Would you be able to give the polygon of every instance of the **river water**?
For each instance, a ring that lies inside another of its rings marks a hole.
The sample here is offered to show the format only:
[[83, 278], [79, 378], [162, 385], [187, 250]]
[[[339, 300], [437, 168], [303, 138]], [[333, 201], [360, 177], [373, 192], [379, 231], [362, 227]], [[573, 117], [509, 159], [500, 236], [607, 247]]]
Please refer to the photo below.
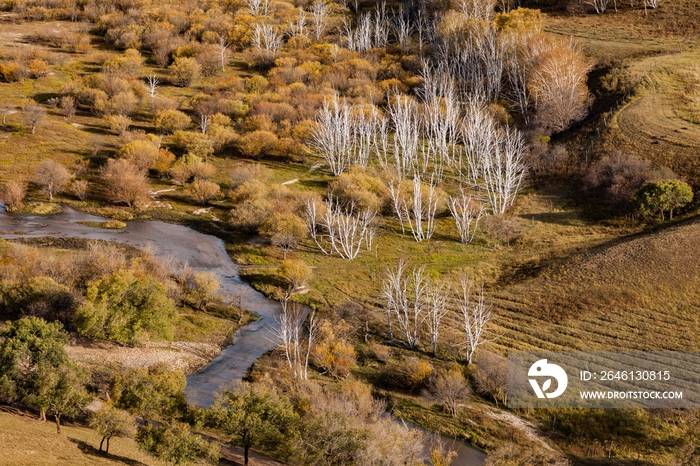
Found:
[[[234, 336], [234, 344], [227, 347], [201, 371], [187, 378], [186, 392], [188, 403], [202, 407], [209, 407], [213, 403], [214, 393], [242, 378], [257, 359], [276, 346], [268, 329], [276, 325], [275, 317], [280, 311], [280, 304], [255, 290], [239, 278], [238, 266], [231, 261], [221, 240], [213, 236], [200, 233], [184, 226], [157, 221], [129, 221], [126, 229], [114, 230], [91, 227], [77, 222], [101, 222], [107, 219], [83, 213], [64, 207], [61, 213], [48, 216], [25, 214], [6, 214], [0, 205], [0, 237], [8, 239], [39, 237], [59, 237], [104, 240], [127, 244], [138, 248], [151, 247], [155, 256], [171, 259], [181, 263], [187, 263], [195, 269], [213, 272], [219, 279], [225, 294], [234, 296], [241, 306], [256, 313], [260, 319], [239, 329]], [[458, 455], [453, 461], [453, 466], [478, 466], [483, 464], [486, 455], [461, 441], [442, 437], [441, 441], [457, 451]]]

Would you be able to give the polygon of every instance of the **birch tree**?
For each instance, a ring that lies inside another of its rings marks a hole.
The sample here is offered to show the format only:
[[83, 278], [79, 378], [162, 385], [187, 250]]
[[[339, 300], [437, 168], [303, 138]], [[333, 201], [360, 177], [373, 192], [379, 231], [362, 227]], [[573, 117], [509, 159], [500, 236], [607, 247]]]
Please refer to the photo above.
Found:
[[481, 186], [486, 193], [487, 198], [492, 210], [496, 214], [503, 214], [508, 207], [512, 205], [521, 187], [523, 179], [528, 171], [524, 159], [525, 145], [519, 130], [506, 127], [500, 131], [499, 139], [494, 146], [494, 151], [485, 155], [482, 159], [480, 172]]
[[426, 295], [426, 321], [428, 333], [431, 340], [433, 355], [437, 357], [437, 352], [439, 339], [444, 317], [448, 314], [448, 310], [446, 306], [448, 293], [448, 289], [441, 283], [430, 283], [427, 288]]
[[[318, 327], [315, 313], [308, 314], [307, 310], [302, 304], [290, 300], [288, 296], [281, 302], [282, 308], [279, 316], [275, 318], [277, 325], [270, 330], [281, 344], [293, 378], [303, 380], [308, 380], [308, 365], [312, 347], [318, 336]], [[306, 329], [304, 323], [309, 315]]]
[[306, 205], [307, 223], [311, 237], [319, 248], [325, 254], [337, 253], [343, 258], [350, 260], [356, 258], [363, 249], [371, 250], [375, 230], [373, 223], [377, 211], [369, 210], [356, 210], [353, 203], [344, 208], [330, 196], [325, 207], [325, 212], [320, 214], [315, 200], [308, 201]]
[[495, 16], [495, 12], [496, 0], [459, 0], [457, 4], [461, 12], [467, 16], [480, 20], [492, 21]]
[[225, 66], [228, 60], [230, 43], [227, 38], [223, 35], [219, 35], [217, 40], [216, 45], [220, 60], [222, 72], [225, 72]]
[[468, 195], [462, 188], [460, 195], [450, 196], [448, 203], [448, 207], [457, 227], [461, 242], [467, 244], [472, 242], [475, 236], [479, 222], [485, 213], [485, 209], [483, 205], [472, 200], [471, 195]]
[[396, 320], [402, 342], [408, 348], [415, 348], [419, 342], [419, 332], [426, 318], [425, 304], [427, 287], [425, 267], [415, 268], [409, 273], [407, 263], [402, 258], [394, 269], [387, 269], [382, 285], [382, 294], [385, 300], [386, 311], [392, 339], [393, 339], [392, 324], [392, 319]]
[[394, 154], [394, 164], [398, 172], [403, 175], [409, 174], [415, 170], [418, 157], [418, 145], [419, 145], [422, 123], [418, 110], [418, 106], [415, 100], [407, 96], [396, 94], [389, 97], [388, 110], [394, 131], [393, 150]]
[[263, 22], [253, 25], [253, 32], [251, 40], [251, 45], [257, 52], [259, 57], [262, 61], [271, 63], [273, 61], [282, 45], [282, 36], [276, 27]]
[[323, 106], [319, 111], [316, 117], [316, 122], [310, 137], [309, 144], [327, 163], [333, 175], [338, 176], [350, 167], [351, 159], [351, 153], [353, 144], [352, 131], [352, 119], [350, 107], [335, 97], [325, 100]]
[[532, 99], [528, 88], [528, 84], [536, 58], [534, 53], [530, 50], [529, 43], [529, 35], [513, 35], [509, 41], [505, 68], [508, 86], [508, 91], [505, 95], [509, 101], [522, 116], [526, 124], [529, 122], [531, 102]]
[[158, 94], [157, 91], [159, 87], [160, 81], [152, 72], [147, 78], [147, 91], [149, 96], [151, 100], [151, 107], [153, 107], [154, 101]]
[[432, 179], [426, 188], [423, 187], [421, 181], [418, 177], [414, 177], [413, 182], [413, 190], [409, 200], [411, 205], [409, 206], [404, 199], [402, 207], [404, 219], [408, 224], [414, 239], [418, 242], [430, 239], [435, 231], [435, 218], [438, 208], [439, 201], [436, 187]]
[[609, 0], [589, 0], [587, 3], [592, 6], [593, 6], [597, 14], [602, 14], [606, 10], [609, 3]]
[[463, 317], [463, 321], [465, 332], [465, 342], [467, 363], [471, 364], [475, 353], [479, 346], [496, 339], [487, 339], [485, 335], [492, 317], [491, 306], [485, 302], [483, 284], [475, 301], [472, 297], [472, 288], [471, 281], [466, 277], [462, 277], [460, 281], [460, 292], [457, 298], [458, 308]]
[[330, 15], [330, 9], [324, 1], [320, 0], [316, 0], [311, 7], [311, 18], [315, 40], [319, 42], [328, 26]]

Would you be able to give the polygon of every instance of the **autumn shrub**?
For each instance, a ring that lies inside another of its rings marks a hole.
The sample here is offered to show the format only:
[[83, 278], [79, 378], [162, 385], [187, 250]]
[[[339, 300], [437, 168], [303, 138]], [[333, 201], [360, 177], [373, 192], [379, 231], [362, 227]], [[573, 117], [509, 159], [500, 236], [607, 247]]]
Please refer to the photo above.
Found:
[[292, 293], [299, 291], [307, 286], [312, 276], [312, 268], [302, 260], [283, 260], [278, 272], [287, 284]]
[[120, 149], [119, 154], [120, 157], [128, 161], [141, 172], [146, 173], [153, 167], [159, 156], [159, 148], [152, 142], [148, 140], [136, 140], [126, 144]]
[[220, 186], [216, 183], [207, 180], [202, 178], [196, 177], [189, 187], [188, 190], [194, 201], [202, 205], [206, 205], [211, 201], [219, 197], [221, 193]]
[[242, 155], [255, 159], [259, 159], [268, 154], [275, 146], [277, 142], [277, 137], [273, 132], [258, 130], [243, 135], [238, 140], [237, 145], [238, 149]]
[[81, 201], [85, 201], [87, 199], [89, 182], [86, 180], [74, 180], [71, 185], [71, 190], [76, 197]]
[[264, 184], [268, 181], [271, 174], [271, 170], [263, 165], [256, 163], [237, 164], [229, 175], [230, 184], [235, 188], [251, 180], [257, 180]]
[[145, 174], [130, 162], [123, 159], [110, 159], [107, 163], [101, 170], [101, 177], [104, 184], [107, 198], [110, 202], [118, 204], [126, 204], [129, 208], [147, 200], [149, 194], [150, 186], [146, 178]]
[[461, 403], [467, 398], [470, 393], [469, 386], [462, 373], [459, 366], [455, 366], [439, 370], [431, 376], [428, 382], [426, 391], [429, 396], [436, 401], [441, 404], [444, 410], [453, 417], [457, 416], [458, 410]]
[[295, 214], [286, 212], [288, 213], [274, 213], [260, 228], [259, 233], [269, 238], [272, 245], [283, 250], [284, 254], [284, 258], [286, 258], [287, 252], [296, 249], [300, 241], [307, 236], [308, 230], [305, 221]]
[[174, 154], [169, 150], [161, 147], [158, 151], [158, 155], [153, 165], [154, 171], [162, 178], [166, 176], [169, 170], [173, 165], [176, 158]]
[[183, 130], [191, 126], [192, 121], [188, 115], [178, 110], [172, 109], [168, 109], [158, 114], [156, 118], [155, 123], [156, 129], [162, 132], [169, 133], [173, 133], [179, 130]]
[[301, 206], [299, 196], [283, 185], [268, 186], [253, 178], [239, 186], [231, 192], [231, 198], [236, 204], [231, 211], [231, 224], [248, 232], [256, 232], [271, 218], [274, 213], [297, 213]]
[[384, 363], [388, 362], [391, 358], [391, 347], [386, 345], [379, 343], [373, 341], [369, 346], [365, 354], [369, 357], [379, 362]]
[[379, 177], [375, 176], [368, 170], [364, 170], [357, 168], [353, 168], [350, 172], [342, 174], [329, 184], [329, 193], [340, 202], [345, 205], [354, 205], [356, 209], [367, 210], [381, 210], [387, 202], [388, 196], [388, 191], [385, 184]]
[[131, 124], [131, 119], [126, 116], [122, 115], [112, 115], [107, 117], [107, 121], [110, 129], [111, 130], [122, 136], [126, 133], [128, 129]]
[[611, 154], [604, 155], [590, 166], [583, 180], [583, 186], [585, 191], [597, 197], [604, 205], [613, 210], [622, 211], [630, 207], [630, 201], [635, 192], [652, 176], [649, 162], [635, 155], [617, 151]]
[[169, 73], [169, 78], [172, 83], [178, 86], [185, 87], [189, 87], [192, 83], [198, 79], [201, 73], [201, 65], [194, 58], [184, 57], [179, 57], [168, 67]]
[[5, 209], [9, 212], [12, 212], [18, 209], [21, 205], [27, 193], [27, 187], [26, 183], [18, 180], [10, 180], [2, 186], [2, 190], [0, 192], [0, 198], [5, 205]]
[[429, 361], [412, 356], [409, 356], [402, 360], [394, 359], [390, 360], [382, 369], [381, 376], [382, 383], [388, 387], [415, 392], [425, 388], [433, 372], [433, 366]]
[[508, 362], [506, 358], [490, 352], [483, 351], [476, 354], [475, 364], [471, 371], [472, 376], [474, 380], [477, 392], [492, 399], [497, 405], [501, 402], [504, 406], [507, 402], [508, 388]]
[[487, 232], [508, 247], [522, 236], [524, 229], [523, 223], [519, 217], [505, 214], [500, 214], [498, 215], [489, 215], [484, 221], [484, 226]]
[[343, 331], [348, 332], [349, 326], [343, 321], [331, 324], [329, 321], [323, 321], [319, 328], [319, 338], [316, 344], [312, 348], [312, 361], [315, 366], [334, 377], [341, 378], [347, 377], [356, 363], [357, 356], [353, 345], [342, 335]]

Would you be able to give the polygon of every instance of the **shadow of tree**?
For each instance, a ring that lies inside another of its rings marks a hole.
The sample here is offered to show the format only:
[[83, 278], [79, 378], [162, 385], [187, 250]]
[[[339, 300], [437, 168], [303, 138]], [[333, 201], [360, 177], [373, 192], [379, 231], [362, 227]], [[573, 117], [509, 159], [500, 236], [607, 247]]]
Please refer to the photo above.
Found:
[[103, 451], [100, 451], [93, 446], [82, 440], [68, 437], [70, 441], [77, 445], [82, 452], [87, 455], [105, 458], [131, 466], [147, 466], [146, 464], [134, 459], [122, 456], [112, 454], [108, 454]]

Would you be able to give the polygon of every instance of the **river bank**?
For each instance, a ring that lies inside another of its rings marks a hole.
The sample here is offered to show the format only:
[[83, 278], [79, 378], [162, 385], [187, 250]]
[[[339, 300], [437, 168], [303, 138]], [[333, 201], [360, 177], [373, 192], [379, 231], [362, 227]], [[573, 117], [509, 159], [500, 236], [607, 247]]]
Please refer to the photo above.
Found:
[[[212, 405], [215, 393], [243, 378], [250, 367], [263, 355], [277, 346], [268, 330], [276, 325], [275, 318], [281, 308], [279, 303], [266, 297], [241, 280], [238, 273], [238, 266], [232, 262], [227, 253], [223, 241], [213, 236], [202, 234], [184, 226], [155, 221], [136, 220], [127, 222], [127, 228], [116, 230], [90, 227], [91, 222], [103, 222], [107, 219], [83, 213], [64, 207], [60, 213], [48, 216], [25, 214], [9, 214], [0, 211], [0, 237], [7, 239], [54, 237], [92, 239], [117, 242], [140, 248], [149, 248], [155, 256], [189, 265], [198, 270], [205, 270], [214, 273], [221, 282], [223, 293], [234, 296], [241, 307], [251, 310], [259, 316], [259, 320], [241, 327], [233, 337], [233, 344], [226, 347], [208, 364], [199, 372], [187, 378], [186, 394], [188, 403], [205, 408]], [[458, 455], [453, 461], [453, 466], [477, 466], [483, 464], [485, 457], [484, 453], [469, 446], [462, 441], [440, 436], [440, 441], [456, 451]]]

